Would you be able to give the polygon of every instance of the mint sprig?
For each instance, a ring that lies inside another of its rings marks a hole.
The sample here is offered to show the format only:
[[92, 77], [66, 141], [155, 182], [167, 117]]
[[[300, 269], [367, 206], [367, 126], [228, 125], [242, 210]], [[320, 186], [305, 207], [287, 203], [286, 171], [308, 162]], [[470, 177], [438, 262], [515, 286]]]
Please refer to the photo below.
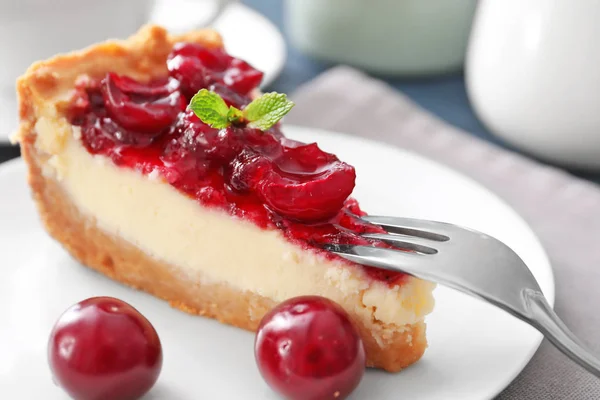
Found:
[[274, 125], [290, 111], [294, 105], [293, 101], [288, 100], [285, 94], [273, 92], [265, 94], [255, 99], [242, 110], [232, 106], [228, 107], [224, 100], [216, 93], [202, 88], [197, 94], [192, 97], [189, 107], [197, 115], [200, 120], [214, 128], [218, 129], [222, 129], [232, 125], [240, 125], [245, 123], [250, 127], [259, 129], [265, 131], [269, 129]]

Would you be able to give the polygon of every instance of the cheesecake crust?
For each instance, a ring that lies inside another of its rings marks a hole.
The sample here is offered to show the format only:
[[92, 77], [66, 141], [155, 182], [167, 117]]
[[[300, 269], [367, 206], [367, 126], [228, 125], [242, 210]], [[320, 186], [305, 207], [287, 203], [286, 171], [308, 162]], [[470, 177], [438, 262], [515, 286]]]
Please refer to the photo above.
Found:
[[[174, 43], [181, 41], [197, 42], [210, 47], [222, 47], [221, 38], [214, 31], [204, 30], [180, 36], [170, 36], [162, 27], [148, 26], [126, 41], [112, 41], [34, 64], [18, 82], [21, 124], [15, 138], [21, 143], [23, 157], [28, 167], [30, 187], [46, 230], [79, 262], [119, 282], [166, 300], [173, 306], [189, 313], [210, 317], [231, 325], [252, 331], [256, 330], [261, 319], [276, 303], [271, 299], [221, 283], [205, 283], [201, 276], [192, 280], [176, 267], [152, 257], [118, 236], [112, 235], [99, 228], [94, 219], [81, 213], [55, 177], [45, 172], [45, 167], [72, 132], [64, 114], [75, 82], [83, 76], [100, 77], [110, 70], [142, 80], [146, 80], [166, 75], [165, 60]], [[422, 356], [427, 346], [424, 321], [400, 326], [382, 322], [372, 317], [366, 318], [348, 310], [364, 342], [368, 366], [397, 371], [417, 361]], [[55, 129], [51, 138], [38, 136], [37, 124], [51, 120], [56, 128], [64, 125], [64, 129]]]

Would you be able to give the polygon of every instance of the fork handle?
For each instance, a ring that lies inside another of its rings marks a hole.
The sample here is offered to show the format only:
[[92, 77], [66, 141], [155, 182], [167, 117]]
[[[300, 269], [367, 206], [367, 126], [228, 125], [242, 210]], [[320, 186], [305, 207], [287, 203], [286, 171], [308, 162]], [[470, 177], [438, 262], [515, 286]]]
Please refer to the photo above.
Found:
[[571, 332], [554, 311], [545, 298], [542, 293], [534, 290], [526, 290], [524, 294], [525, 298], [526, 307], [529, 313], [528, 321], [540, 331], [552, 344], [578, 364], [594, 375], [600, 378], [600, 360], [584, 347], [576, 336]]

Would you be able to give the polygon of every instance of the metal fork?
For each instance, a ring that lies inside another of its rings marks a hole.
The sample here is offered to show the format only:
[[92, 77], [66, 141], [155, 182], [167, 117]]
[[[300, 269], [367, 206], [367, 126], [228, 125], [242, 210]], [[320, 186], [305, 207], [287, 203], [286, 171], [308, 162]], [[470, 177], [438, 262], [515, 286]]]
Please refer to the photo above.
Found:
[[327, 250], [353, 262], [408, 274], [447, 286], [489, 302], [536, 328], [552, 343], [565, 354], [595, 376], [600, 378], [600, 360], [590, 353], [560, 319], [548, 303], [530, 270], [517, 254], [502, 242], [486, 234], [452, 224], [408, 218], [397, 218], [381, 216], [366, 216], [361, 219], [383, 228], [388, 233], [366, 233], [363, 237], [384, 241], [401, 250], [365, 246], [337, 244], [324, 246]]

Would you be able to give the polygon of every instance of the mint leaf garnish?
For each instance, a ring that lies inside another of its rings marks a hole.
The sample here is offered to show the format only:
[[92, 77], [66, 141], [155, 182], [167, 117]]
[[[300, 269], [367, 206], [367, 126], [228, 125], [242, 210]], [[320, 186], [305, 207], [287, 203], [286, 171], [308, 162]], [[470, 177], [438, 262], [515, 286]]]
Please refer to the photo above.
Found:
[[217, 129], [222, 129], [234, 124], [238, 125], [246, 123], [250, 127], [266, 131], [278, 122], [283, 116], [289, 112], [294, 105], [294, 103], [288, 100], [286, 95], [274, 92], [265, 94], [255, 99], [242, 110], [232, 106], [228, 107], [224, 100], [216, 93], [202, 88], [197, 94], [192, 97], [189, 107], [198, 117], [203, 122]]
[[197, 115], [200, 120], [214, 128], [219, 129], [225, 128], [231, 124], [228, 118], [229, 110], [226, 103], [218, 94], [205, 89], [202, 89], [192, 97], [189, 107]]
[[290, 111], [294, 105], [294, 103], [288, 100], [286, 94], [273, 92], [271, 93], [267, 93], [252, 101], [243, 111], [245, 119], [249, 122], [248, 126], [265, 131], [269, 129], [274, 125]]

